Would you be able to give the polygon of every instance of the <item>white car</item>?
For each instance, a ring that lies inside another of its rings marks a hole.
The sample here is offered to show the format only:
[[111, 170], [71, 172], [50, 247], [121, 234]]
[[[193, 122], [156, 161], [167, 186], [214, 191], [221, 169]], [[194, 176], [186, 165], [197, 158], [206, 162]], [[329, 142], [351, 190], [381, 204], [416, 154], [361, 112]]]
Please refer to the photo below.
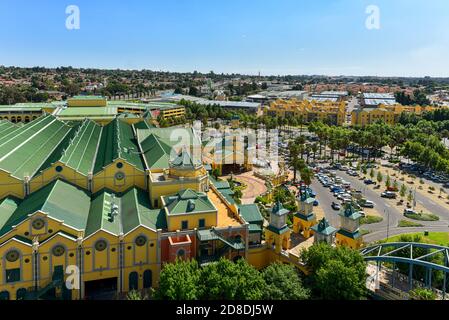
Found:
[[374, 202], [373, 202], [369, 200], [365, 201], [363, 204], [362, 202], [362, 207], [369, 208], [374, 208], [374, 204], [375, 206]]

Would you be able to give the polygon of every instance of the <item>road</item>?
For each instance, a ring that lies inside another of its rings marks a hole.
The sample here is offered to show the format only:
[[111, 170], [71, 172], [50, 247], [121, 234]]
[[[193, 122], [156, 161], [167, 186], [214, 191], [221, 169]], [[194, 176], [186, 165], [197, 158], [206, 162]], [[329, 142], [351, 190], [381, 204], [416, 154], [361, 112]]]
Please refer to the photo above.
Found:
[[[387, 234], [388, 214], [389, 212], [389, 223], [390, 229], [388, 230], [390, 235], [413, 232], [419, 232], [424, 230], [435, 231], [449, 231], [448, 225], [449, 225], [448, 221], [443, 217], [438, 221], [418, 221], [425, 227], [409, 228], [397, 228], [399, 220], [406, 220], [414, 222], [418, 222], [417, 221], [404, 217], [402, 212], [402, 208], [395, 207], [394, 205], [390, 204], [388, 200], [384, 199], [380, 196], [382, 189], [374, 191], [363, 183], [364, 182], [355, 177], [349, 176], [346, 172], [338, 171], [339, 176], [351, 183], [352, 186], [359, 190], [362, 190], [366, 198], [372, 201], [376, 204], [376, 210], [382, 215], [384, 219], [381, 223], [366, 225], [363, 228], [371, 232], [365, 237], [367, 240], [374, 237], [374, 240], [379, 240], [385, 238]], [[417, 200], [427, 201], [429, 200], [417, 195]], [[439, 211], [434, 211], [431, 213], [435, 213], [441, 216]]]
[[[389, 203], [389, 201], [380, 197], [381, 189], [375, 191], [368, 187], [360, 180], [356, 177], [349, 176], [346, 172], [341, 171], [337, 171], [337, 175], [350, 182], [352, 187], [361, 191], [367, 199], [375, 202], [375, 208], [383, 218], [383, 222], [367, 225], [363, 225], [363, 229], [368, 230], [370, 233], [364, 236], [365, 242], [371, 242], [380, 240], [387, 237], [387, 233], [390, 236], [406, 233], [422, 232], [425, 230], [437, 232], [449, 232], [449, 223], [445, 213], [444, 215], [440, 214], [441, 211], [434, 211], [442, 218], [438, 221], [419, 221], [424, 227], [407, 227], [409, 228], [398, 227], [399, 220], [417, 221], [409, 219], [403, 216], [402, 210]], [[312, 188], [317, 193], [317, 197], [322, 207], [326, 217], [334, 227], [338, 228], [340, 224], [338, 212], [332, 209], [331, 205], [336, 199], [328, 188], [323, 187], [319, 181], [315, 179], [312, 183]], [[423, 201], [430, 200], [417, 196], [417, 200]], [[440, 209], [435, 202], [432, 206], [436, 209]], [[443, 208], [443, 212], [447, 211], [447, 208]]]

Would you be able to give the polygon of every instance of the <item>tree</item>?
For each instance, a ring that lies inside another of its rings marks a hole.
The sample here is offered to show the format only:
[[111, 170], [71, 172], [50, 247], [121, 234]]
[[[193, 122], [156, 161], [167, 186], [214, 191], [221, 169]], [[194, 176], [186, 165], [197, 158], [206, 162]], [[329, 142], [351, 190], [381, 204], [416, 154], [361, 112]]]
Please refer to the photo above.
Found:
[[389, 175], [388, 174], [385, 182], [385, 185], [388, 190], [391, 186], [391, 179]]
[[366, 282], [366, 263], [358, 251], [345, 246], [335, 248], [326, 243], [318, 243], [301, 252], [301, 259], [307, 265], [310, 270], [310, 275], [307, 279], [314, 295], [320, 298], [340, 300], [343, 299], [360, 299], [364, 297], [366, 293], [365, 280]]
[[200, 270], [196, 260], [186, 261], [178, 260], [174, 263], [165, 264], [160, 274], [159, 287], [156, 292], [155, 296], [157, 299], [168, 300], [195, 300], [199, 299], [201, 295], [200, 282]]
[[379, 184], [382, 182], [383, 178], [383, 176], [381, 172], [379, 171], [378, 170], [377, 176], [377, 180]]
[[218, 179], [218, 177], [221, 176], [221, 170], [218, 168], [214, 168], [212, 171], [212, 175], [217, 181]]
[[271, 300], [303, 300], [308, 299], [310, 293], [309, 290], [303, 287], [302, 282], [295, 268], [290, 265], [279, 263], [273, 263], [263, 270], [262, 275], [266, 284], [266, 288], [264, 292], [264, 299]]
[[413, 195], [412, 190], [409, 190], [409, 193], [407, 199], [410, 204], [412, 202], [414, 198]]
[[312, 182], [313, 176], [314, 178], [314, 173], [310, 168], [304, 167], [300, 172], [301, 178], [304, 183], [309, 186]]
[[409, 293], [411, 300], [436, 300], [436, 294], [431, 290], [423, 288], [416, 288], [412, 290]]
[[199, 91], [196, 87], [192, 86], [189, 89], [189, 95], [194, 96], [198, 96], [199, 92]]
[[371, 167], [370, 174], [371, 179], [373, 179], [375, 175], [374, 169], [372, 168]]
[[[343, 261], [333, 260], [329, 261], [317, 271], [316, 278], [317, 285], [320, 289], [322, 298], [329, 300], [358, 300], [366, 295], [365, 278], [357, 269], [349, 265], [345, 265]], [[363, 272], [367, 272], [364, 269]]]
[[407, 190], [407, 186], [406, 188], [405, 184], [402, 184], [400, 190], [400, 196], [402, 199], [406, 196]]
[[266, 285], [261, 273], [253, 267], [244, 259], [240, 259], [235, 263], [229, 260], [222, 258], [216, 263], [210, 264], [203, 268], [201, 274], [201, 287], [202, 295], [199, 299], [216, 300], [253, 300], [262, 299], [265, 291]]
[[132, 290], [128, 292], [127, 296], [127, 300], [147, 300], [150, 298], [147, 295], [143, 296], [142, 295], [139, 291], [135, 290]]

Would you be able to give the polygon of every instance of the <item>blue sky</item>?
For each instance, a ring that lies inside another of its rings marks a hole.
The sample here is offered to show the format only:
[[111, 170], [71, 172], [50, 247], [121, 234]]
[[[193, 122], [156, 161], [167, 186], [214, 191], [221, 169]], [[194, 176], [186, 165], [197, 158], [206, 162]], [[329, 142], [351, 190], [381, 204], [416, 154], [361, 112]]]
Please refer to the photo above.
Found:
[[[218, 73], [281, 74], [373, 75], [386, 76], [449, 76], [449, 0], [215, 0], [52, 0], [0, 0], [0, 65], [35, 66], [62, 66], [180, 71], [214, 71]], [[365, 27], [366, 7], [373, 4], [380, 8], [380, 30], [369, 30]], [[67, 5], [77, 5], [80, 10], [80, 30], [67, 30], [65, 26], [67, 16], [65, 12]]]

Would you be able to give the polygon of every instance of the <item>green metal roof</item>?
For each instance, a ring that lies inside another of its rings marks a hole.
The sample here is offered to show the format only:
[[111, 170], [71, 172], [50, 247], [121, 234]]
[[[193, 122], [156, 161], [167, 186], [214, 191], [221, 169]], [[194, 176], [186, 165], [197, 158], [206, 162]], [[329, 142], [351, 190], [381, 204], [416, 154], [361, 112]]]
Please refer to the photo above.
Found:
[[209, 179], [212, 183], [217, 189], [226, 189], [230, 188], [230, 185], [228, 181], [224, 180], [217, 180], [213, 175], [209, 175]]
[[109, 165], [117, 159], [122, 159], [135, 166], [142, 171], [144, 170], [144, 164], [139, 152], [138, 146], [134, 137], [132, 126], [122, 121], [115, 119], [102, 128], [101, 140], [99, 143], [93, 172], [96, 173], [100, 171], [105, 167]]
[[5, 198], [0, 201], [0, 230], [2, 229], [11, 217], [18, 207], [20, 203], [20, 200], [12, 197], [7, 197], [9, 198]]
[[362, 214], [358, 211], [357, 211], [352, 203], [347, 203], [338, 214], [343, 217], [349, 218], [349, 219], [353, 220], [357, 220], [361, 218], [362, 216]]
[[89, 236], [99, 230], [105, 230], [117, 236], [120, 232], [120, 224], [118, 216], [114, 217], [112, 214], [112, 207], [114, 203], [118, 206], [120, 199], [116, 199], [114, 195], [107, 191], [101, 191], [98, 195], [94, 196], [91, 202], [89, 212], [88, 218], [85, 230], [85, 236]]
[[121, 213], [123, 228], [123, 232], [126, 233], [141, 225], [145, 226], [154, 230], [167, 228], [165, 213], [163, 209], [151, 209], [151, 204], [147, 192], [136, 188], [133, 188], [121, 197]]
[[91, 120], [85, 120], [77, 130], [76, 133], [67, 149], [64, 151], [60, 161], [75, 170], [85, 175], [92, 171], [93, 166], [95, 159], [96, 153], [102, 130], [102, 127]]
[[295, 213], [295, 216], [306, 221], [313, 221], [311, 220], [315, 219], [315, 214], [312, 212], [307, 215], [300, 212], [296, 212], [298, 213]]
[[348, 231], [343, 229], [340, 229], [336, 232], [350, 238], [355, 239], [357, 239], [361, 237], [362, 236], [358, 229], [353, 233], [352, 233]]
[[286, 225], [280, 229], [277, 228], [272, 225], [270, 225], [266, 228], [269, 230], [277, 234], [282, 234], [289, 231], [291, 229]]
[[262, 231], [262, 229], [260, 225], [256, 224], [249, 224], [249, 232], [252, 233], [261, 233]]
[[[122, 233], [126, 234], [141, 225], [155, 230], [167, 228], [166, 218], [164, 209], [151, 209], [150, 203], [147, 192], [134, 187], [125, 193], [116, 195], [112, 191], [104, 190], [93, 195], [62, 180], [56, 180], [22, 200], [11, 197], [0, 200], [0, 235], [10, 231], [14, 226], [23, 221], [31, 214], [41, 211], [58, 220], [62, 220], [67, 225], [85, 232], [86, 237], [100, 230], [104, 230], [115, 235]], [[112, 205], [117, 204], [118, 215], [112, 216]]]
[[179, 214], [190, 213], [207, 212], [216, 211], [216, 209], [205, 193], [200, 193], [190, 189], [186, 189], [179, 192], [173, 196], [165, 196], [164, 199], [168, 213], [169, 214]]
[[290, 211], [284, 208], [281, 202], [279, 201], [277, 201], [273, 207], [271, 211], [272, 214], [280, 216], [283, 215], [288, 214]]
[[19, 179], [23, 179], [26, 176], [32, 177], [40, 169], [42, 165], [71, 131], [72, 128], [59, 121], [53, 115], [48, 115], [35, 120], [25, 125], [12, 133], [2, 137], [0, 140], [0, 168]]
[[59, 111], [57, 115], [59, 117], [66, 118], [82, 118], [93, 117], [114, 118], [118, 114], [117, 107], [69, 107]]
[[142, 150], [143, 152], [149, 169], [160, 169], [169, 167], [170, 154], [172, 147], [166, 143], [161, 139], [155, 135], [151, 134], [141, 143]]
[[244, 205], [239, 205], [240, 213], [245, 221], [249, 223], [259, 222], [263, 222], [263, 218], [260, 212], [259, 208], [257, 204], [248, 204]]
[[[175, 135], [173, 128], [148, 128], [144, 129], [138, 128], [145, 125], [141, 123], [139, 126], [135, 126], [137, 133], [137, 140], [141, 147], [149, 169], [160, 169], [169, 168], [170, 162], [171, 150], [182, 141]], [[200, 146], [199, 140], [190, 127], [184, 131], [189, 136], [188, 139], [190, 144]], [[197, 159], [195, 164], [201, 164], [201, 160]]]
[[[77, 229], [84, 229], [87, 221], [90, 205], [90, 196], [83, 190], [63, 181], [57, 180], [37, 191], [25, 198], [2, 226], [0, 230], [0, 236], [12, 229], [12, 227], [26, 219], [29, 214], [33, 214], [37, 211], [43, 211], [53, 218], [64, 221], [64, 223]], [[14, 206], [11, 202], [10, 206]]]
[[17, 105], [0, 105], [0, 112], [20, 112], [24, 111], [35, 112], [39, 112], [41, 111], [43, 107], [42, 106], [30, 105], [19, 105], [15, 104]]
[[102, 96], [90, 95], [78, 95], [70, 98], [68, 99], [81, 100], [93, 100], [106, 99]]

